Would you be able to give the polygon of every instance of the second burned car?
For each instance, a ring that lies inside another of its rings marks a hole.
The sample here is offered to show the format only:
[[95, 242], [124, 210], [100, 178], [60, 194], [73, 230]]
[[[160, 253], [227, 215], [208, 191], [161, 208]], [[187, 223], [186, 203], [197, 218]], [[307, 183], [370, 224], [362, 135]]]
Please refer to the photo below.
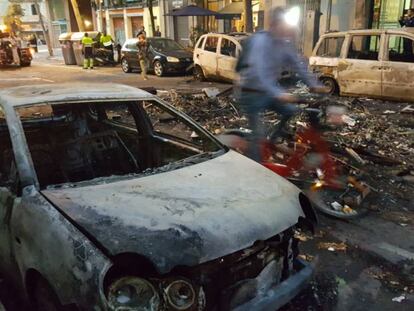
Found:
[[225, 147], [195, 122], [157, 97], [139, 89], [118, 85], [58, 85], [54, 84], [12, 88], [0, 92], [0, 272], [19, 289], [26, 302], [41, 310], [219, 310], [275, 310], [293, 298], [311, 277], [312, 268], [298, 259], [298, 241], [293, 237], [296, 229], [312, 226], [316, 219], [309, 201], [298, 188], [259, 164]]

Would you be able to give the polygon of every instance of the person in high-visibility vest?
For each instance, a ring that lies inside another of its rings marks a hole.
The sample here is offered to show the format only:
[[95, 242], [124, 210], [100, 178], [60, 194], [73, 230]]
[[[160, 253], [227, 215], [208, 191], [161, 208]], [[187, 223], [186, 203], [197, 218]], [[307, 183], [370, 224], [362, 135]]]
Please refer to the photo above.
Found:
[[113, 42], [114, 42], [111, 35], [106, 33], [106, 31], [104, 31], [100, 38], [100, 42], [102, 46], [106, 49], [110, 51], [110, 61], [114, 63], [114, 57]]
[[83, 69], [89, 69], [87, 68], [93, 69], [94, 64], [93, 53], [93, 46], [94, 42], [92, 38], [89, 37], [88, 33], [85, 33], [84, 36], [81, 41], [83, 49], [84, 59], [84, 64]]

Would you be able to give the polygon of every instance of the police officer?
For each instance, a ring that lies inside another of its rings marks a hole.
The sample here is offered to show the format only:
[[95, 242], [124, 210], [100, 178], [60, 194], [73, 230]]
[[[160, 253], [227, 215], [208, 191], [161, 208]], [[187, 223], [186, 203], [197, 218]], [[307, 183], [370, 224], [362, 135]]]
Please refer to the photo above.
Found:
[[104, 31], [100, 38], [100, 42], [103, 47], [109, 51], [110, 51], [110, 60], [113, 64], [114, 62], [114, 54], [113, 45], [114, 41], [111, 35], [106, 33], [106, 31]]
[[84, 36], [81, 41], [83, 49], [84, 59], [84, 64], [83, 69], [89, 69], [87, 68], [93, 69], [94, 62], [93, 55], [93, 46], [94, 42], [92, 38], [89, 37], [88, 33], [85, 33]]

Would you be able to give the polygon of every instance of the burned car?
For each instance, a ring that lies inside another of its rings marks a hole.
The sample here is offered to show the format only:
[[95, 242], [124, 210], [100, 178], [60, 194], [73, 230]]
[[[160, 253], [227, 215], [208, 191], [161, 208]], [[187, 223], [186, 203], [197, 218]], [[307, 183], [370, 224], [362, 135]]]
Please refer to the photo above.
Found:
[[294, 185], [255, 162], [225, 147], [199, 125], [157, 97], [139, 89], [116, 84], [62, 85], [55, 84], [18, 87], [0, 91], [0, 272], [20, 290], [24, 300], [42, 310], [165, 310], [251, 310], [276, 309], [294, 297], [311, 277], [313, 267], [298, 259], [298, 244], [293, 232], [299, 228], [312, 228], [316, 218], [308, 199]]
[[10, 37], [9, 33], [0, 33], [0, 66], [5, 65], [10, 65], [14, 63], [18, 63], [21, 67], [31, 66], [32, 56], [30, 48], [26, 47], [18, 46], [18, 40]]
[[322, 81], [331, 92], [346, 96], [363, 96], [400, 101], [414, 101], [414, 97], [412, 73], [414, 69], [414, 31], [410, 27], [400, 29], [377, 29], [353, 30], [342, 32], [333, 32], [322, 35], [315, 47], [312, 55], [309, 60], [310, 68], [313, 72], [317, 73]]

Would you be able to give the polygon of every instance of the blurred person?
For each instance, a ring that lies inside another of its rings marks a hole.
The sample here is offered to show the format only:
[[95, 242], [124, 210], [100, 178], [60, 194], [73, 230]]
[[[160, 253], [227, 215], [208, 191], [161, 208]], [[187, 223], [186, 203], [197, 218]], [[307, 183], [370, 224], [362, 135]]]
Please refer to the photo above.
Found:
[[30, 47], [34, 49], [35, 53], [38, 53], [38, 41], [35, 34], [33, 34], [29, 37], [29, 41]]
[[315, 90], [322, 91], [322, 87], [315, 76], [309, 74], [303, 59], [298, 55], [294, 45], [296, 33], [296, 28], [288, 25], [285, 20], [286, 9], [279, 7], [271, 10], [269, 14], [270, 26], [268, 31], [259, 32], [253, 35], [244, 43], [242, 52], [237, 63], [236, 70], [240, 73], [239, 87], [240, 91], [239, 98], [239, 106], [246, 115], [253, 134], [249, 145], [248, 156], [257, 161], [261, 161], [260, 146], [260, 141], [266, 137], [264, 126], [259, 114], [267, 110], [275, 111], [280, 117], [279, 125], [271, 138], [272, 142], [280, 135], [280, 131], [288, 120], [298, 111], [297, 107], [291, 103], [295, 103], [298, 98], [289, 94], [278, 82], [282, 72], [286, 66], [291, 67], [293, 72], [299, 75], [306, 84]]
[[156, 30], [154, 34], [154, 37], [161, 37], [160, 27], [158, 26], [157, 25]]
[[93, 69], [94, 67], [93, 47], [94, 43], [95, 43], [93, 39], [91, 38], [87, 32], [85, 32], [84, 36], [81, 40], [84, 58], [84, 62], [83, 69]]
[[137, 36], [139, 36], [141, 34], [145, 35], [146, 38], [146, 33], [145, 28], [143, 25], [140, 30], [138, 32]]
[[113, 63], [114, 63], [114, 41], [111, 35], [109, 33], [108, 35], [106, 31], [103, 31], [103, 33], [100, 37], [100, 42], [104, 49], [108, 50], [110, 52], [109, 56], [109, 60]]
[[144, 33], [140, 33], [137, 37], [138, 37], [137, 48], [138, 58], [141, 70], [141, 75], [144, 80], [148, 80], [147, 74], [148, 54], [148, 44], [146, 40], [146, 37]]
[[[402, 27], [409, 28], [414, 27], [414, 9], [410, 8], [412, 9], [408, 9], [407, 13], [400, 18], [399, 22], [401, 26]], [[413, 49], [412, 42], [411, 40], [407, 38], [403, 38], [403, 50], [405, 55], [412, 55], [413, 53]]]
[[400, 22], [401, 27], [414, 27], [414, 9], [410, 8], [412, 9], [408, 9], [407, 13], [404, 15], [399, 19], [399, 24]]

